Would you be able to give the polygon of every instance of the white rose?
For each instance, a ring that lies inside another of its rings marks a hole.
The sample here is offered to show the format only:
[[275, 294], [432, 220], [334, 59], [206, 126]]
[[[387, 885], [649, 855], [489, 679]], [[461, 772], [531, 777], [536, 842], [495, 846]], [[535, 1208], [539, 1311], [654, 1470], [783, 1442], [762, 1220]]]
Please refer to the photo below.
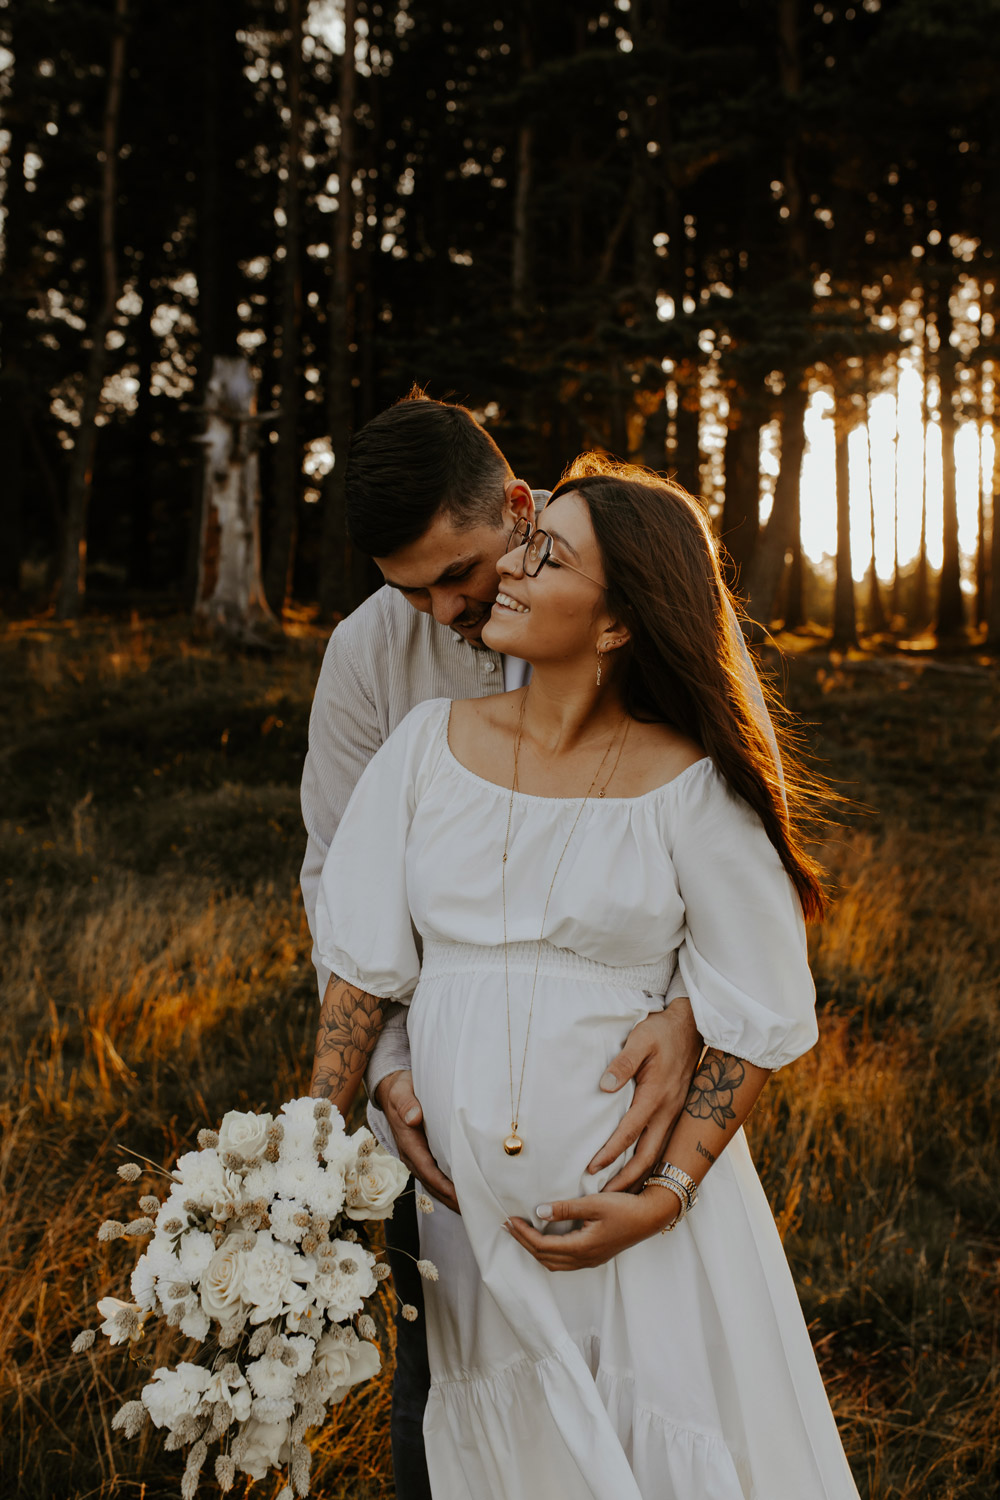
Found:
[[174, 1371], [163, 1367], [156, 1370], [152, 1381], [143, 1388], [141, 1395], [142, 1402], [156, 1426], [174, 1428], [183, 1416], [195, 1414], [211, 1382], [209, 1372], [200, 1366], [182, 1362]]
[[374, 1344], [359, 1339], [352, 1329], [343, 1329], [338, 1332], [325, 1335], [316, 1346], [313, 1369], [320, 1373], [322, 1400], [331, 1404], [338, 1403], [352, 1386], [377, 1374], [381, 1364], [379, 1351]]
[[239, 1468], [255, 1480], [264, 1478], [268, 1470], [286, 1461], [290, 1423], [287, 1418], [275, 1421], [262, 1421], [251, 1418], [242, 1430], [245, 1441], [242, 1457], [239, 1461]]
[[346, 1211], [348, 1217], [354, 1220], [384, 1219], [391, 1216], [393, 1203], [402, 1191], [409, 1176], [409, 1171], [401, 1161], [380, 1148], [376, 1148], [346, 1171], [347, 1202]]
[[224, 1325], [240, 1305], [244, 1276], [244, 1253], [224, 1243], [211, 1258], [201, 1275], [200, 1290], [201, 1305], [206, 1315]]
[[267, 1144], [267, 1133], [273, 1119], [270, 1114], [259, 1115], [252, 1112], [229, 1111], [224, 1117], [219, 1130], [218, 1152], [221, 1158], [229, 1151], [237, 1152], [248, 1161], [262, 1154]]

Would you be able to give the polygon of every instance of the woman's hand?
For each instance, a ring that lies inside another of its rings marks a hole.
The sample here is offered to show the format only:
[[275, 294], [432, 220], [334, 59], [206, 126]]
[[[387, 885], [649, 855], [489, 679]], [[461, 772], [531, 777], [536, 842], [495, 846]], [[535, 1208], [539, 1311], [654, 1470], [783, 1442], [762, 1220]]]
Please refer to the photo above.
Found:
[[542, 1234], [522, 1218], [510, 1218], [505, 1226], [514, 1239], [549, 1271], [568, 1271], [599, 1266], [631, 1246], [668, 1227], [680, 1211], [680, 1200], [668, 1189], [651, 1187], [638, 1194], [623, 1192], [589, 1195], [583, 1198], [539, 1206], [535, 1213], [550, 1222], [580, 1220], [583, 1227], [564, 1234]]
[[385, 1115], [396, 1143], [400, 1158], [414, 1177], [431, 1196], [456, 1213], [460, 1211], [453, 1184], [439, 1168], [430, 1150], [424, 1127], [422, 1109], [413, 1091], [411, 1070], [398, 1070], [382, 1079], [375, 1091], [374, 1103]]

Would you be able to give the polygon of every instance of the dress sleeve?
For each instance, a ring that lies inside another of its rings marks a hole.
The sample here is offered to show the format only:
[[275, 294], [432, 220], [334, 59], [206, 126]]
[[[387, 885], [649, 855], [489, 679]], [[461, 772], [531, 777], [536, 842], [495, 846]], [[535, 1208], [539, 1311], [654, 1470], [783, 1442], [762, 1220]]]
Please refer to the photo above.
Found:
[[733, 792], [707, 760], [686, 777], [678, 802], [671, 852], [685, 910], [684, 935], [678, 951], [678, 970], [704, 1043], [772, 1071], [790, 1062], [816, 1042], [815, 990], [808, 964], [805, 926], [797, 893], [757, 815]]
[[419, 796], [434, 757], [433, 750], [445, 733], [448, 704], [443, 700], [433, 700], [415, 707], [375, 754], [358, 781], [325, 857], [316, 900], [315, 935], [318, 956], [325, 970], [382, 999], [408, 1002], [417, 983], [420, 967], [419, 940], [412, 923], [407, 893], [405, 852], [410, 827]]

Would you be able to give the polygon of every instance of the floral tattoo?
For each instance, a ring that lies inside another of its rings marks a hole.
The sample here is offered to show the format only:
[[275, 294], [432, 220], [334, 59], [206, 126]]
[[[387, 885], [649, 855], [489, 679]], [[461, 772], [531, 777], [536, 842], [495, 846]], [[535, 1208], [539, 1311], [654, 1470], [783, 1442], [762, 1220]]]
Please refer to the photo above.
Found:
[[694, 1076], [690, 1092], [683, 1110], [695, 1119], [710, 1119], [721, 1129], [725, 1130], [729, 1121], [736, 1117], [732, 1107], [733, 1097], [746, 1078], [743, 1061], [732, 1055], [710, 1050], [706, 1055]]
[[363, 1073], [384, 1021], [385, 1001], [360, 990], [335, 976], [324, 999], [317, 1036], [311, 1088], [313, 1096], [334, 1099], [347, 1086]]

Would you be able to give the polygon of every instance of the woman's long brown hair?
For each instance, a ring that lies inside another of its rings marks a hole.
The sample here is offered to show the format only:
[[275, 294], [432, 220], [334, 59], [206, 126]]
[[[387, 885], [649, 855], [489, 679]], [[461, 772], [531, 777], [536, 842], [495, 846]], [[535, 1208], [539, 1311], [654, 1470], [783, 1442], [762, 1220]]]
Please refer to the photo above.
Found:
[[821, 784], [796, 759], [778, 713], [773, 720], [781, 755], [780, 769], [745, 680], [742, 656], [732, 634], [728, 604], [733, 603], [720, 569], [717, 546], [702, 506], [681, 487], [644, 470], [589, 453], [572, 464], [551, 497], [574, 491], [586, 502], [606, 569], [608, 610], [629, 627], [631, 640], [623, 666], [625, 707], [635, 719], [666, 723], [701, 745], [731, 789], [756, 812], [796, 889], [806, 918], [821, 917], [825, 903], [818, 866], [805, 849], [799, 827], [804, 813], [821, 796]]

